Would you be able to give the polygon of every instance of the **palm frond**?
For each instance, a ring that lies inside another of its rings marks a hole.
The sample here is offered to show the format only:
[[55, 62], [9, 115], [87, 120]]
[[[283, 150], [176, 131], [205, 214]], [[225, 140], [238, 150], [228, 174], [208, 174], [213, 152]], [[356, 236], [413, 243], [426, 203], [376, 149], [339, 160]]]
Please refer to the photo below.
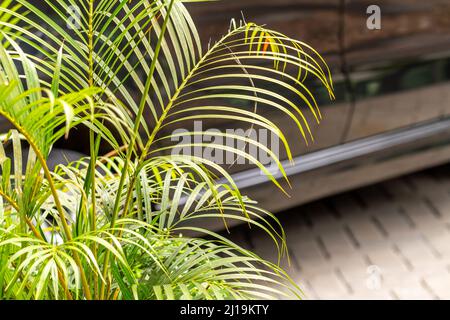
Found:
[[[314, 93], [309, 90], [309, 81], [320, 82], [333, 100], [333, 86], [329, 68], [321, 56], [309, 45], [253, 23], [232, 23], [229, 32], [204, 50], [196, 27], [184, 5], [182, 0], [42, 0], [38, 6], [27, 0], [5, 0], [0, 6], [0, 115], [10, 123], [12, 129], [0, 136], [0, 299], [225, 299], [301, 297], [301, 290], [278, 265], [266, 261], [198, 224], [210, 219], [221, 219], [226, 227], [232, 219], [263, 230], [273, 241], [278, 251], [278, 261], [287, 255], [286, 238], [283, 229], [274, 215], [258, 207], [256, 202], [243, 195], [223, 165], [208, 158], [190, 154], [178, 154], [175, 149], [193, 148], [222, 151], [247, 160], [260, 169], [284, 192], [282, 185], [261, 161], [244, 148], [225, 145], [219, 141], [233, 139], [267, 153], [287, 181], [280, 155], [254, 137], [207, 130], [176, 132], [174, 128], [187, 127], [194, 121], [220, 120], [267, 130], [280, 139], [289, 160], [294, 156], [284, 130], [288, 124], [297, 127], [299, 137], [308, 144], [314, 140], [310, 122], [320, 122], [321, 116]], [[67, 137], [74, 128], [89, 130], [89, 156], [66, 165], [59, 165], [52, 172], [46, 163], [55, 142]], [[291, 123], [276, 123], [270, 116], [271, 111], [283, 114]], [[207, 137], [209, 141], [177, 143], [173, 141], [198, 136]], [[113, 151], [103, 156], [98, 153], [104, 143]]]

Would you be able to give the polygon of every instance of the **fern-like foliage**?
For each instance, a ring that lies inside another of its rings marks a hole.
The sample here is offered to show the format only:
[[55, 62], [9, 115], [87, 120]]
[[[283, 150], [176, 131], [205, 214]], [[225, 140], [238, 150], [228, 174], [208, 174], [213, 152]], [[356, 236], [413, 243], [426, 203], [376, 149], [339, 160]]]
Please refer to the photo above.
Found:
[[[13, 128], [1, 136], [0, 153], [0, 299], [231, 299], [289, 297], [301, 297], [301, 291], [281, 268], [236, 245], [223, 236], [200, 226], [202, 221], [213, 219], [241, 221], [266, 232], [278, 249], [280, 260], [287, 252], [284, 232], [275, 216], [265, 211], [241, 193], [224, 167], [206, 158], [170, 152], [177, 146], [170, 142], [180, 134], [170, 132], [170, 128], [188, 126], [192, 121], [222, 119], [268, 129], [281, 140], [288, 158], [293, 159], [283, 128], [294, 125], [307, 144], [312, 138], [309, 121], [320, 121], [321, 117], [314, 95], [305, 84], [306, 79], [313, 78], [322, 84], [333, 98], [332, 82], [329, 69], [319, 54], [306, 44], [252, 23], [232, 23], [229, 31], [216, 42], [204, 49], [194, 23], [182, 0], [44, 0], [37, 2], [25, 0], [6, 0], [0, 6], [0, 114]], [[50, 171], [47, 160], [55, 142], [69, 135], [72, 129], [89, 129], [89, 140], [90, 154], [85, 158]], [[262, 170], [283, 191], [282, 185], [259, 160], [243, 149], [216, 143], [199, 142], [186, 147], [214, 148], [243, 157]], [[287, 180], [279, 157], [253, 137], [240, 137], [244, 142], [268, 152]], [[271, 111], [285, 114], [291, 123], [276, 124], [267, 116]], [[99, 146], [107, 144], [112, 152], [99, 155]], [[189, 136], [212, 134], [203, 131], [183, 134]], [[217, 134], [224, 138], [238, 138], [230, 133]], [[13, 149], [12, 156], [4, 147], [10, 143]], [[294, 95], [303, 105], [290, 101]], [[269, 109], [263, 115], [258, 112], [260, 108]]]

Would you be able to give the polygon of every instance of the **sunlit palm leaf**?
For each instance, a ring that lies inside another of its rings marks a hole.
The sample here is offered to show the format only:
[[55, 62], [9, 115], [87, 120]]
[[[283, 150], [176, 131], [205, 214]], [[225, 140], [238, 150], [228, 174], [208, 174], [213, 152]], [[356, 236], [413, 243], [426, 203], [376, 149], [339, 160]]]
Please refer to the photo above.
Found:
[[[194, 120], [220, 119], [268, 130], [280, 139], [290, 160], [293, 155], [283, 129], [287, 124], [276, 123], [259, 111], [269, 109], [285, 115], [307, 144], [313, 140], [309, 121], [320, 122], [321, 116], [314, 95], [305, 83], [310, 78], [322, 84], [333, 99], [332, 82], [329, 69], [320, 55], [308, 45], [252, 23], [232, 23], [228, 33], [204, 50], [192, 19], [181, 0], [82, 0], [43, 0], [38, 7], [28, 0], [7, 0], [0, 7], [0, 113], [15, 129], [2, 136], [2, 142], [13, 144], [13, 156], [0, 146], [1, 185], [0, 190], [0, 297], [19, 299], [215, 299], [272, 298], [280, 296], [300, 297], [300, 290], [280, 268], [237, 246], [222, 236], [198, 226], [198, 221], [221, 219], [226, 227], [228, 221], [236, 220], [261, 229], [273, 240], [279, 252], [279, 260], [287, 254], [285, 235], [277, 219], [240, 193], [230, 174], [217, 162], [190, 154], [174, 154], [175, 145], [170, 142], [184, 136], [208, 135], [213, 142], [187, 143], [181, 146], [221, 150], [243, 158], [258, 167], [283, 191], [282, 186], [260, 160], [245, 150], [215, 142], [215, 138], [233, 138], [266, 152], [287, 180], [278, 154], [252, 137], [242, 137], [229, 133], [194, 132], [174, 133], [171, 128], [187, 125]], [[70, 133], [71, 128], [82, 126], [89, 128], [90, 157], [49, 170], [46, 160], [54, 143]], [[113, 150], [104, 157], [98, 154], [99, 145], [106, 142]], [[23, 147], [26, 143], [30, 146], [26, 165], [23, 171]], [[214, 240], [187, 238], [193, 234], [202, 234]], [[79, 16], [74, 20], [74, 8]]]

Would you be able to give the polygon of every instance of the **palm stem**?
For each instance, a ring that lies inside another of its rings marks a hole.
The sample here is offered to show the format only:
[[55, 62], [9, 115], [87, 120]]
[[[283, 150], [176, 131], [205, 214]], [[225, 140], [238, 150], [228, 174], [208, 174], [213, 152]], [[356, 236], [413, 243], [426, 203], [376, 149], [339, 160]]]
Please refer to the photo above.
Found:
[[[125, 162], [121, 174], [121, 178], [119, 184], [111, 221], [111, 225], [113, 225], [116, 219], [118, 214], [121, 195], [124, 185], [127, 174], [128, 166], [131, 160], [131, 158], [134, 148], [144, 110], [146, 103], [147, 96], [151, 88], [151, 84], [156, 65], [164, 36], [170, 16], [171, 11], [175, 0], [171, 0], [168, 8], [167, 13], [162, 26], [158, 41], [156, 46], [154, 55], [147, 78], [144, 91], [143, 91], [138, 111], [136, 117], [134, 126], [133, 135], [129, 144], [127, 151]], [[157, 124], [158, 129], [160, 125]], [[155, 133], [155, 130], [152, 131]]]
[[[170, 17], [170, 16], [175, 0], [171, 0], [168, 7], [165, 19], [164, 20], [155, 50], [146, 82], [144, 91], [143, 91], [138, 111], [136, 115], [134, 126], [133, 134], [130, 141], [120, 179], [113, 210], [110, 225], [114, 226], [116, 220], [118, 215], [120, 202], [122, 193], [128, 173], [128, 168], [132, 155], [138, 134], [142, 117], [146, 104], [147, 97], [150, 91], [153, 76], [161, 47]], [[109, 260], [109, 251], [105, 256], [103, 276], [105, 277]], [[100, 296], [104, 297], [105, 284], [102, 283]]]
[[[68, 240], [68, 241], [72, 241], [72, 235], [66, 219], [64, 210], [63, 209], [55, 186], [53, 180], [51, 173], [47, 165], [46, 161], [39, 148], [36, 144], [33, 138], [19, 125], [14, 120], [9, 114], [4, 112], [0, 110], [0, 114], [4, 116], [8, 121], [16, 127], [16, 128], [26, 139], [35, 153], [38, 160], [41, 165], [44, 172], [45, 177], [48, 182], [59, 217], [63, 227], [64, 233]], [[73, 250], [74, 259], [76, 263], [80, 270], [80, 272], [83, 288], [87, 299], [91, 298], [87, 281], [83, 266], [77, 252]]]
[[[91, 201], [91, 230], [94, 231], [96, 230], [96, 177], [95, 175], [96, 171], [96, 167], [95, 165], [97, 156], [95, 148], [95, 140], [93, 128], [89, 130], [90, 152], [90, 165]], [[89, 63], [89, 67], [88, 82], [90, 87], [94, 87], [94, 44], [93, 46], [94, 38], [93, 26], [94, 6], [94, 0], [89, 0], [89, 16], [88, 49], [89, 53], [88, 57]], [[97, 300], [98, 296], [98, 275], [95, 271], [93, 274], [94, 290], [94, 296]], [[97, 248], [96, 243], [93, 243], [93, 248], [92, 248], [94, 256], [97, 257]], [[92, 112], [91, 121], [93, 123], [93, 115], [95, 111], [92, 107], [91, 114]]]

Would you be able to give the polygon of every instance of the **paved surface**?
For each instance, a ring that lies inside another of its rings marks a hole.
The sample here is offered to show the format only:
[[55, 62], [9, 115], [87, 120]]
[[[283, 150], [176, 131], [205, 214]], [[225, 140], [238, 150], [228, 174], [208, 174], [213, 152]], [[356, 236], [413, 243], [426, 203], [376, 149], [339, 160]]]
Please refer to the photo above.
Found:
[[[450, 165], [446, 165], [322, 200], [278, 215], [285, 228], [292, 261], [289, 267], [285, 261], [284, 266], [304, 290], [307, 298], [312, 299], [450, 299]], [[275, 260], [275, 250], [269, 239], [259, 231], [249, 231], [244, 226], [232, 230], [232, 237], [244, 246], [249, 247], [267, 259]]]

